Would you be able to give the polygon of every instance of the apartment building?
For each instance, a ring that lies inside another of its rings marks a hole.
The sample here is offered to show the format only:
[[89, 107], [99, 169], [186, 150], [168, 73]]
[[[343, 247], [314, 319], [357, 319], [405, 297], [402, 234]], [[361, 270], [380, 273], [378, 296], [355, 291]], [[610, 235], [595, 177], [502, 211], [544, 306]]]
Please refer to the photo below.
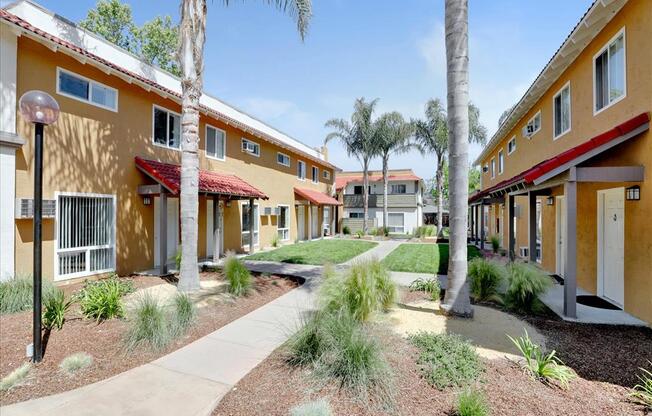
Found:
[[[179, 212], [181, 87], [180, 80], [32, 2], [19, 1], [0, 11], [1, 57], [0, 209], [1, 241], [0, 274], [3, 278], [20, 273], [32, 273], [34, 126], [26, 122], [17, 111], [17, 100], [28, 90], [44, 90], [58, 101], [61, 111], [58, 122], [45, 128], [43, 188], [44, 205], [43, 236], [43, 275], [58, 282], [114, 271], [123, 274], [158, 267], [162, 273], [178, 251], [180, 240]], [[324, 229], [331, 229], [337, 200], [330, 198], [337, 168], [327, 160], [326, 149], [314, 149], [206, 93], [201, 98], [199, 162], [199, 257], [211, 260], [227, 251], [246, 252], [269, 246], [276, 235], [282, 243], [321, 237]]]
[[649, 129], [652, 98], [652, 3], [646, 0], [612, 0], [594, 2], [499, 128], [475, 162], [482, 167], [481, 191], [471, 196], [471, 238], [485, 240], [489, 235], [498, 234], [512, 258], [519, 256], [540, 264], [542, 268], [563, 278], [563, 313], [572, 318], [577, 316], [577, 294], [584, 293], [594, 295], [646, 322], [652, 322], [652, 186], [650, 179], [652, 164], [652, 139]]

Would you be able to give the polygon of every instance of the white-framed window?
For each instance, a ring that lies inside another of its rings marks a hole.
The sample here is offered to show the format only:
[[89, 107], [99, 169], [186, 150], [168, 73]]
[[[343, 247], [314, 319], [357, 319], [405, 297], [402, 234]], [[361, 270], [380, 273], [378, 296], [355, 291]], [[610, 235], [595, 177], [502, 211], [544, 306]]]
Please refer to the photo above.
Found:
[[298, 160], [297, 163], [297, 176], [299, 180], [305, 180], [306, 176], [306, 165], [304, 161]]
[[530, 139], [537, 133], [541, 130], [541, 111], [538, 111], [527, 123], [523, 130], [523, 137]]
[[260, 157], [260, 145], [257, 143], [245, 138], [241, 138], [241, 151], [252, 155], [258, 157]]
[[495, 158], [492, 158], [490, 164], [491, 179], [495, 178], [496, 174], [496, 167]]
[[516, 136], [513, 136], [508, 142], [507, 146], [508, 150], [507, 154], [509, 155], [513, 153], [516, 149]]
[[314, 183], [318, 183], [319, 181], [319, 170], [317, 167], [313, 166], [312, 167], [312, 182]]
[[363, 219], [364, 217], [364, 213], [362, 212], [349, 212], [349, 218], [356, 219]]
[[594, 115], [626, 97], [626, 58], [625, 29], [623, 28], [593, 57], [594, 103]]
[[287, 155], [283, 153], [279, 152], [277, 152], [277, 163], [284, 166], [290, 167], [290, 157]]
[[[364, 189], [363, 185], [354, 185], [353, 188], [353, 194], [356, 195], [362, 195], [363, 193], [363, 189]], [[370, 186], [367, 187], [368, 194], [371, 194], [372, 187]]]
[[330, 171], [326, 170], [323, 170], [322, 174], [324, 179], [330, 180], [328, 179], [330, 179]]
[[388, 213], [388, 227], [390, 233], [405, 233], [404, 220], [404, 213]]
[[503, 173], [504, 169], [504, 151], [502, 148], [498, 153], [498, 173], [499, 175]]
[[404, 194], [407, 192], [406, 185], [407, 184], [392, 184], [390, 188], [390, 193], [393, 194]]
[[277, 230], [280, 240], [285, 241], [289, 240], [290, 236], [290, 213], [289, 206], [285, 205], [278, 205], [279, 212], [277, 222]]
[[118, 90], [67, 70], [57, 67], [57, 93], [83, 102], [116, 112], [118, 111]]
[[571, 97], [570, 80], [557, 92], [553, 98], [553, 139], [557, 139], [571, 130]]
[[56, 194], [56, 227], [55, 280], [60, 280], [109, 272], [115, 270], [115, 247], [116, 222], [115, 217], [116, 199], [115, 195], [90, 194], [61, 192]]
[[207, 124], [206, 127], [206, 153], [208, 157], [223, 161], [225, 160], [226, 132], [223, 130]]
[[241, 205], [241, 241], [242, 247], [248, 247], [250, 234], [249, 227], [249, 221], [252, 220], [254, 221], [253, 225], [254, 235], [254, 244], [256, 247], [259, 243], [259, 208], [258, 204], [253, 204], [253, 216], [250, 216], [249, 203], [244, 201]]
[[181, 133], [181, 115], [161, 107], [154, 105], [153, 108], [153, 118], [152, 127], [153, 143], [157, 145], [175, 149], [180, 149]]

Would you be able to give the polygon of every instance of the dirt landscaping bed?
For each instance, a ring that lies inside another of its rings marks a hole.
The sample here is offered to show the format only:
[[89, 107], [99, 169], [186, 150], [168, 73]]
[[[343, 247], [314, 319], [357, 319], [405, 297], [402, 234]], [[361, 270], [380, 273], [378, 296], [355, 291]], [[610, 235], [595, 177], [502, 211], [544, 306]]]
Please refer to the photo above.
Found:
[[[123, 339], [129, 323], [123, 319], [112, 319], [99, 324], [81, 317], [78, 304], [73, 306], [61, 331], [51, 331], [43, 361], [32, 368], [28, 379], [24, 384], [0, 393], [0, 406], [62, 392], [102, 380], [151, 361], [183, 346], [223, 326], [271, 301], [298, 286], [297, 282], [283, 277], [258, 275], [254, 277], [254, 290], [247, 297], [233, 298], [225, 293], [198, 308], [195, 323], [184, 336], [172, 341], [164, 350], [156, 351], [139, 349], [133, 352], [125, 352]], [[25, 357], [25, 346], [31, 342], [32, 316], [30, 311], [0, 316], [0, 379], [27, 361]], [[60, 371], [59, 364], [63, 358], [82, 351], [93, 357], [92, 365], [70, 376]], [[159, 278], [142, 276], [132, 276], [135, 288], [139, 289], [167, 283]], [[202, 280], [224, 280], [220, 272], [204, 272], [199, 275]], [[68, 296], [82, 285], [71, 285], [62, 287]]]

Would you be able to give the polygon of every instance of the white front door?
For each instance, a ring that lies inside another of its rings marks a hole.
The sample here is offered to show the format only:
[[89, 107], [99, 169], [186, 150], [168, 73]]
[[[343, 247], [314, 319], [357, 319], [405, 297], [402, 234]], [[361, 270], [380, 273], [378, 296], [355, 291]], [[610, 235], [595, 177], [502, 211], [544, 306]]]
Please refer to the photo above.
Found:
[[[179, 198], [171, 198], [167, 197], [167, 257], [166, 262], [172, 262], [178, 250], [179, 244]], [[160, 232], [159, 228], [160, 208], [160, 201], [158, 197], [154, 197], [154, 235], [155, 239], [154, 256], [155, 261], [154, 262], [155, 267], [160, 266], [159, 244]]]
[[297, 231], [298, 229], [297, 239], [302, 240], [306, 239], [305, 236], [305, 207], [302, 205], [298, 205], [297, 208], [297, 220], [298, 224]]
[[566, 219], [565, 198], [562, 196], [557, 196], [556, 199], [556, 273], [560, 276], [564, 277], [565, 259], [565, 249], [566, 227]]
[[224, 216], [223, 218], [224, 211], [223, 202], [219, 202], [220, 205], [217, 229], [214, 231], [213, 219], [214, 217], [213, 208], [214, 200], [207, 200], [207, 221], [206, 238], [207, 236], [206, 245], [206, 257], [210, 258], [214, 258], [215, 245], [214, 242], [218, 242], [218, 250], [219, 255], [223, 255], [224, 251], [224, 232], [223, 234], [224, 226]]
[[313, 235], [310, 237], [315, 238], [319, 238], [321, 234], [321, 231], [319, 227], [318, 206], [311, 206], [312, 211], [311, 215], [312, 225], [312, 231]]
[[615, 188], [598, 192], [598, 280], [598, 294], [623, 307], [624, 302], [624, 188]]

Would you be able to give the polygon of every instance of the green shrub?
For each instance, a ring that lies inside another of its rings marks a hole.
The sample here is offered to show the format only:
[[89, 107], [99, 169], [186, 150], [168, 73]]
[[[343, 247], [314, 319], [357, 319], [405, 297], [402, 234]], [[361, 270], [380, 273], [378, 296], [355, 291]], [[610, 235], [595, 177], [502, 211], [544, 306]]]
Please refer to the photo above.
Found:
[[172, 337], [171, 330], [167, 323], [167, 318], [165, 308], [151, 294], [145, 293], [137, 299], [129, 320], [130, 326], [125, 337], [125, 347], [130, 351], [142, 346], [146, 346], [155, 350], [159, 350], [167, 346]]
[[[16, 313], [26, 310], [31, 309], [33, 304], [33, 278], [28, 275], [18, 275], [8, 280], [0, 282], [0, 315]], [[47, 298], [48, 294], [55, 288], [49, 280], [42, 280], [42, 298]]]
[[456, 416], [485, 416], [489, 415], [489, 407], [483, 394], [479, 391], [475, 389], [465, 389], [457, 395], [457, 405]]
[[327, 399], [323, 398], [321, 399], [309, 402], [293, 407], [290, 412], [290, 416], [331, 416], [332, 412], [331, 407]]
[[343, 226], [342, 231], [343, 234], [346, 235], [350, 235], [351, 233], [351, 231], [349, 227], [347, 226]]
[[356, 234], [357, 238], [362, 238], [364, 236], [364, 232], [362, 230], [358, 230], [357, 232], [356, 230], [355, 236]]
[[73, 301], [72, 299], [66, 300], [64, 293], [61, 289], [56, 288], [46, 296], [43, 302], [42, 324], [45, 329], [50, 330], [54, 328], [61, 330], [65, 321], [65, 315]]
[[246, 295], [252, 287], [252, 278], [249, 270], [245, 267], [244, 263], [233, 254], [232, 253], [226, 256], [224, 266], [224, 271], [226, 278], [229, 283], [228, 292], [236, 296]]
[[196, 316], [196, 309], [194, 304], [188, 294], [182, 293], [177, 293], [173, 300], [173, 316], [171, 320], [172, 332], [176, 335], [180, 335], [186, 332], [189, 327], [193, 324]]
[[433, 225], [426, 225], [428, 226], [424, 226], [424, 230], [426, 238], [427, 237], [431, 237], [435, 235], [436, 231], [436, 227]]
[[83, 352], [79, 352], [68, 356], [63, 359], [59, 365], [60, 370], [69, 375], [73, 375], [75, 373], [80, 370], [88, 367], [92, 364], [93, 360], [92, 356], [88, 354]]
[[[641, 405], [648, 410], [652, 410], [652, 372], [644, 368], [640, 368], [642, 375], [636, 375], [640, 381], [640, 383], [634, 386], [633, 390], [629, 396], [632, 401]], [[652, 361], [648, 361], [648, 362], [652, 368]]]
[[494, 261], [481, 258], [474, 258], [469, 264], [468, 274], [470, 281], [470, 287], [471, 295], [478, 301], [485, 301], [489, 300], [502, 301], [498, 294], [498, 288], [504, 278], [504, 267], [498, 263]]
[[391, 274], [379, 260], [371, 260], [366, 264], [367, 270], [375, 282], [378, 300], [380, 308], [384, 311], [389, 310], [395, 303], [397, 299], [398, 293], [396, 285], [391, 278]]
[[507, 267], [508, 284], [505, 296], [505, 302], [508, 308], [517, 312], [526, 314], [539, 312], [542, 308], [542, 305], [538, 298], [541, 295], [550, 287], [552, 283], [548, 276], [535, 267], [524, 263], [513, 263]]
[[417, 362], [421, 367], [422, 374], [430, 384], [440, 389], [452, 386], [462, 386], [467, 385], [478, 377], [482, 371], [481, 362], [473, 347], [469, 343], [464, 341], [457, 335], [437, 334], [429, 332], [420, 332], [409, 337], [410, 342], [416, 346], [420, 352]]
[[14, 370], [6, 376], [0, 380], [0, 391], [7, 391], [12, 389], [18, 386], [24, 382], [28, 376], [31, 370], [31, 364], [28, 362], [22, 365]]
[[494, 254], [497, 254], [500, 248], [501, 240], [501, 239], [500, 235], [496, 234], [489, 236], [492, 249]]
[[82, 289], [76, 294], [75, 298], [79, 300], [82, 314], [87, 318], [95, 320], [99, 322], [105, 320], [115, 318], [120, 318], [124, 316], [124, 308], [121, 297], [134, 291], [133, 282], [129, 280], [121, 279], [114, 275], [109, 278], [96, 281], [87, 281]]
[[376, 228], [372, 228], [368, 230], [367, 234], [372, 236], [376, 236], [380, 234], [378, 234], [378, 229]]
[[419, 291], [429, 293], [434, 300], [439, 300], [441, 291], [441, 288], [439, 280], [436, 276], [431, 278], [419, 278], [412, 282], [409, 287], [409, 291]]
[[507, 336], [517, 347], [525, 359], [524, 368], [533, 378], [540, 380], [549, 382], [553, 380], [557, 380], [563, 388], [567, 388], [569, 383], [575, 376], [574, 372], [568, 367], [566, 367], [556, 355], [555, 349], [548, 354], [544, 354], [540, 346], [532, 342], [526, 330], [525, 335], [515, 339], [508, 335]]
[[275, 248], [279, 246], [280, 244], [280, 238], [278, 234], [279, 233], [274, 233], [270, 241], [270, 245]]
[[182, 250], [180, 245], [174, 257], [175, 266], [177, 270], [181, 270], [180, 269], [182, 258]]

